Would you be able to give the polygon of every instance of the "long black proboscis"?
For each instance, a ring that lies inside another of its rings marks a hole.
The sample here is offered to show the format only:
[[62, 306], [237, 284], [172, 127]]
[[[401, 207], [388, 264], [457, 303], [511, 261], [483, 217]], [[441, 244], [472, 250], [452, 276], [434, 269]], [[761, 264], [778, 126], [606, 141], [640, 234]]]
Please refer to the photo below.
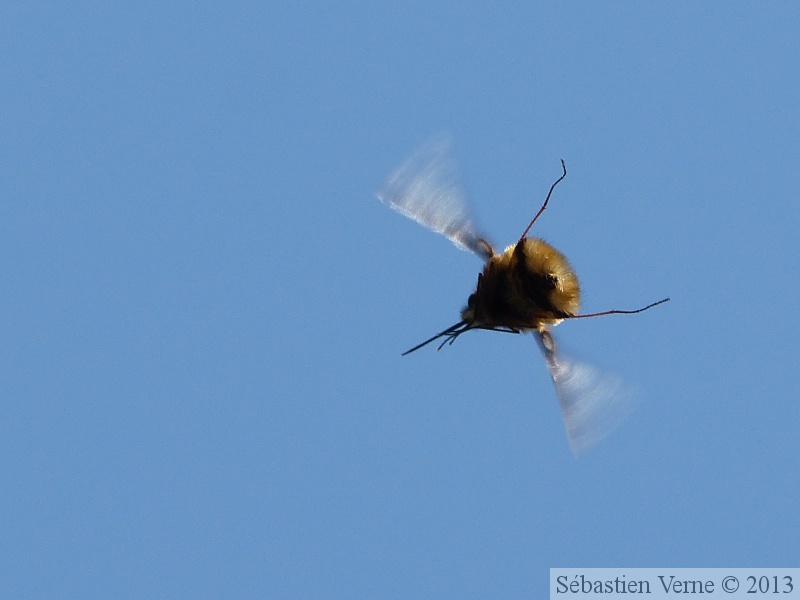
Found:
[[[442, 337], [447, 336], [453, 341], [457, 336], [471, 328], [466, 322], [462, 320], [458, 323], [435, 335], [427, 340], [401, 354], [404, 356], [409, 354]], [[443, 343], [447, 343], [447, 340]]]
[[513, 327], [481, 325], [470, 324], [463, 320], [458, 323], [443, 331], [403, 353], [402, 356], [409, 354], [442, 337], [446, 337], [436, 350], [440, 350], [443, 346], [452, 344], [458, 336], [466, 332], [472, 330], [484, 330], [509, 333], [517, 334], [521, 333], [521, 330]]

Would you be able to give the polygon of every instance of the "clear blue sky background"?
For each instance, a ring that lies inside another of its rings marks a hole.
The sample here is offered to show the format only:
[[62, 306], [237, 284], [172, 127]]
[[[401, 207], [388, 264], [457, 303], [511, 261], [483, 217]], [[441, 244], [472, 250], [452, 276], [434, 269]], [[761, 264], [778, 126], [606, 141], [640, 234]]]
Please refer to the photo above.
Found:
[[[798, 319], [800, 188], [800, 11], [795, 3], [405, 3], [137, 3], [130, 5], [98, 3], [6, 3], [0, 15], [0, 596], [10, 598], [544, 598], [550, 566], [798, 566], [800, 442]], [[582, 280], [585, 310], [634, 307], [670, 295], [673, 302], [642, 315], [565, 323], [556, 332], [573, 353], [639, 386], [637, 411], [616, 434], [578, 461], [569, 451], [551, 382], [532, 337], [471, 333], [440, 353], [430, 348], [401, 359], [400, 352], [456, 321], [481, 267], [480, 260], [382, 206], [373, 196], [388, 173], [417, 147], [441, 131], [454, 138], [466, 189], [484, 230], [498, 246], [516, 241], [565, 161], [570, 172], [534, 231], [568, 254]]]

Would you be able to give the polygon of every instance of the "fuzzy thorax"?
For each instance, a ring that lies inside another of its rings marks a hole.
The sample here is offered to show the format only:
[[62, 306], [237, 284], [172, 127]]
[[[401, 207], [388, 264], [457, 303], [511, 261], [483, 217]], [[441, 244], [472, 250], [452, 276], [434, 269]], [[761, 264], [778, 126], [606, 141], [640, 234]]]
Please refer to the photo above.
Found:
[[554, 325], [578, 312], [580, 304], [580, 291], [577, 276], [564, 255], [541, 239], [525, 238], [517, 244], [510, 246], [502, 253], [491, 255], [479, 277], [476, 291], [470, 296], [467, 307], [462, 311], [462, 320], [476, 326], [542, 330], [548, 325]]

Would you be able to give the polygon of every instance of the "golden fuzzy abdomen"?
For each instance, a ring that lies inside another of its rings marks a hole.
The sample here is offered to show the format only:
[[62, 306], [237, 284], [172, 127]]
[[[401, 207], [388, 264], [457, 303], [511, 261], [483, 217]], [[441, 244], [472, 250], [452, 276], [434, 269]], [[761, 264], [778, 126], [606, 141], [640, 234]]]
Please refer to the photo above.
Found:
[[546, 325], [555, 325], [565, 318], [577, 314], [580, 304], [580, 291], [577, 276], [564, 255], [541, 239], [525, 238], [517, 244], [510, 246], [501, 254], [496, 254], [488, 260], [478, 281], [478, 285], [461, 317], [470, 322], [491, 327], [507, 327], [517, 329], [540, 329]]

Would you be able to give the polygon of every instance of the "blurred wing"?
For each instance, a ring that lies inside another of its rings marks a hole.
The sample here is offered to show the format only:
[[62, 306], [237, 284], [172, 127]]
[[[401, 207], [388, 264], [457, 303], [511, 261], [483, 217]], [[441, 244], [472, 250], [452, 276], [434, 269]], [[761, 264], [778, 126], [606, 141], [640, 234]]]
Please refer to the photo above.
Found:
[[491, 245], [475, 231], [458, 182], [457, 166], [447, 138], [432, 141], [420, 149], [392, 174], [377, 196], [385, 204], [404, 215], [433, 230], [446, 236], [460, 249], [472, 251], [487, 260], [493, 253]]
[[619, 378], [601, 372], [589, 365], [574, 361], [557, 353], [553, 339], [549, 332], [541, 332], [537, 337], [555, 386], [570, 445], [574, 455], [577, 456], [594, 446], [616, 429], [631, 412], [633, 403], [633, 392]]

